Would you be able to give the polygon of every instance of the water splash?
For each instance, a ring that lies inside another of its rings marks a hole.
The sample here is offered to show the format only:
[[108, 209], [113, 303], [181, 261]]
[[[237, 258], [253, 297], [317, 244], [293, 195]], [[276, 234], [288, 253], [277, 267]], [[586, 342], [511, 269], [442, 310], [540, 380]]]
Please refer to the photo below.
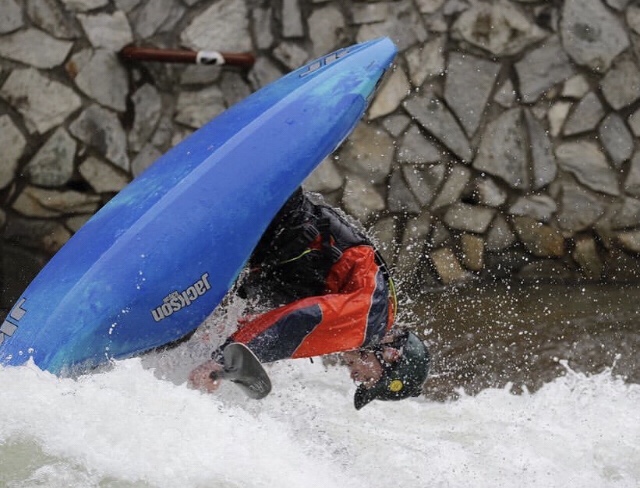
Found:
[[487, 389], [476, 396], [463, 395], [455, 402], [439, 403], [417, 398], [398, 403], [375, 402], [359, 412], [352, 408], [353, 386], [341, 367], [328, 368], [301, 360], [278, 363], [270, 367], [275, 392], [262, 402], [249, 401], [231, 385], [224, 385], [217, 396], [204, 395], [168, 381], [161, 381], [137, 359], [119, 362], [108, 372], [72, 379], [59, 379], [30, 365], [0, 370], [0, 485], [10, 487], [205, 487], [384, 487], [393, 486], [434, 487], [635, 487], [640, 479], [640, 427], [637, 421], [640, 386], [626, 383], [607, 372], [590, 376], [569, 370], [566, 374], [532, 394], [513, 395], [509, 388]]

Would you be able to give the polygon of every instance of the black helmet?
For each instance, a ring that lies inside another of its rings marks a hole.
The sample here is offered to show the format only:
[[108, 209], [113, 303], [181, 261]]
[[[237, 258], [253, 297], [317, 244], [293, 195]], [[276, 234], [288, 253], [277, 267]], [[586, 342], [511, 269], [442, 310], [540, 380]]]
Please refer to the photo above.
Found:
[[359, 384], [354, 397], [355, 409], [360, 409], [375, 399], [382, 400], [401, 400], [413, 396], [418, 396], [422, 390], [422, 386], [428, 375], [430, 360], [430, 356], [428, 350], [422, 341], [414, 334], [410, 332], [405, 332], [394, 342], [386, 345], [397, 348], [402, 352], [402, 356], [395, 362], [390, 364], [385, 362], [382, 358], [381, 352], [384, 345], [380, 345], [375, 352], [384, 369], [382, 376], [375, 385], [369, 388]]

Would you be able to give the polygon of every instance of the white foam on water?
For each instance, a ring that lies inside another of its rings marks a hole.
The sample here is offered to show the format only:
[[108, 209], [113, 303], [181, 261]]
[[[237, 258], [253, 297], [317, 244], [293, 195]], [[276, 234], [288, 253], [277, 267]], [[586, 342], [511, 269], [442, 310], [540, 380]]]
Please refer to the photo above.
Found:
[[640, 482], [640, 386], [627, 384], [607, 373], [591, 376], [570, 372], [533, 394], [513, 395], [506, 389], [488, 389], [474, 397], [464, 396], [452, 403], [434, 403], [421, 398], [397, 402], [375, 402], [358, 412], [352, 406], [354, 387], [342, 367], [328, 368], [302, 360], [281, 362], [269, 368], [275, 391], [263, 401], [248, 400], [231, 384], [224, 385], [216, 396], [202, 394], [170, 381], [161, 380], [138, 359], [118, 362], [112, 371], [63, 380], [29, 365], [16, 368], [0, 368], [0, 486], [15, 487], [243, 487], [500, 487], [637, 487]]

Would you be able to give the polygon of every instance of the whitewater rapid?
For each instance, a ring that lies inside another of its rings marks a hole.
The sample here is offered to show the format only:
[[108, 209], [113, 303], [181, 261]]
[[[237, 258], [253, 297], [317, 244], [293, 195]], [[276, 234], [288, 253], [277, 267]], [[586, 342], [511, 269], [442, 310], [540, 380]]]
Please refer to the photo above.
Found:
[[570, 371], [533, 394], [514, 395], [507, 389], [486, 389], [476, 396], [463, 395], [454, 402], [440, 403], [419, 398], [398, 402], [375, 402], [358, 412], [351, 406], [354, 387], [343, 367], [328, 367], [305, 360], [287, 361], [268, 367], [274, 383], [273, 394], [260, 402], [248, 400], [231, 384], [224, 385], [216, 396], [202, 394], [174, 381], [163, 380], [139, 358], [117, 362], [111, 371], [62, 380], [31, 365], [15, 368], [0, 368], [0, 486], [9, 488], [44, 487], [120, 488], [131, 487], [281, 487], [508, 487], [637, 487], [640, 482], [640, 385], [625, 383], [608, 372], [590, 376]]

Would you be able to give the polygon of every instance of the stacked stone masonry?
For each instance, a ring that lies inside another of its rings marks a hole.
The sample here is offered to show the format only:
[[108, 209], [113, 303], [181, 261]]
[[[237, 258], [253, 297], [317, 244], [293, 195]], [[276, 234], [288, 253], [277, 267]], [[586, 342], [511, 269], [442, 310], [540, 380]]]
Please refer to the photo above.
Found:
[[[162, 153], [234, 103], [305, 62], [340, 47], [381, 36], [390, 36], [400, 49], [397, 60], [364, 120], [345, 144], [309, 177], [304, 187], [320, 193], [371, 229], [401, 281], [429, 287], [495, 279], [636, 282], [640, 268], [640, 70], [639, 60], [640, 4], [623, 0], [0, 0], [0, 180], [2, 240], [2, 306], [7, 306], [44, 264], [94, 212]], [[124, 46], [132, 45], [255, 53], [256, 62], [251, 69], [124, 61], [117, 55]]]

